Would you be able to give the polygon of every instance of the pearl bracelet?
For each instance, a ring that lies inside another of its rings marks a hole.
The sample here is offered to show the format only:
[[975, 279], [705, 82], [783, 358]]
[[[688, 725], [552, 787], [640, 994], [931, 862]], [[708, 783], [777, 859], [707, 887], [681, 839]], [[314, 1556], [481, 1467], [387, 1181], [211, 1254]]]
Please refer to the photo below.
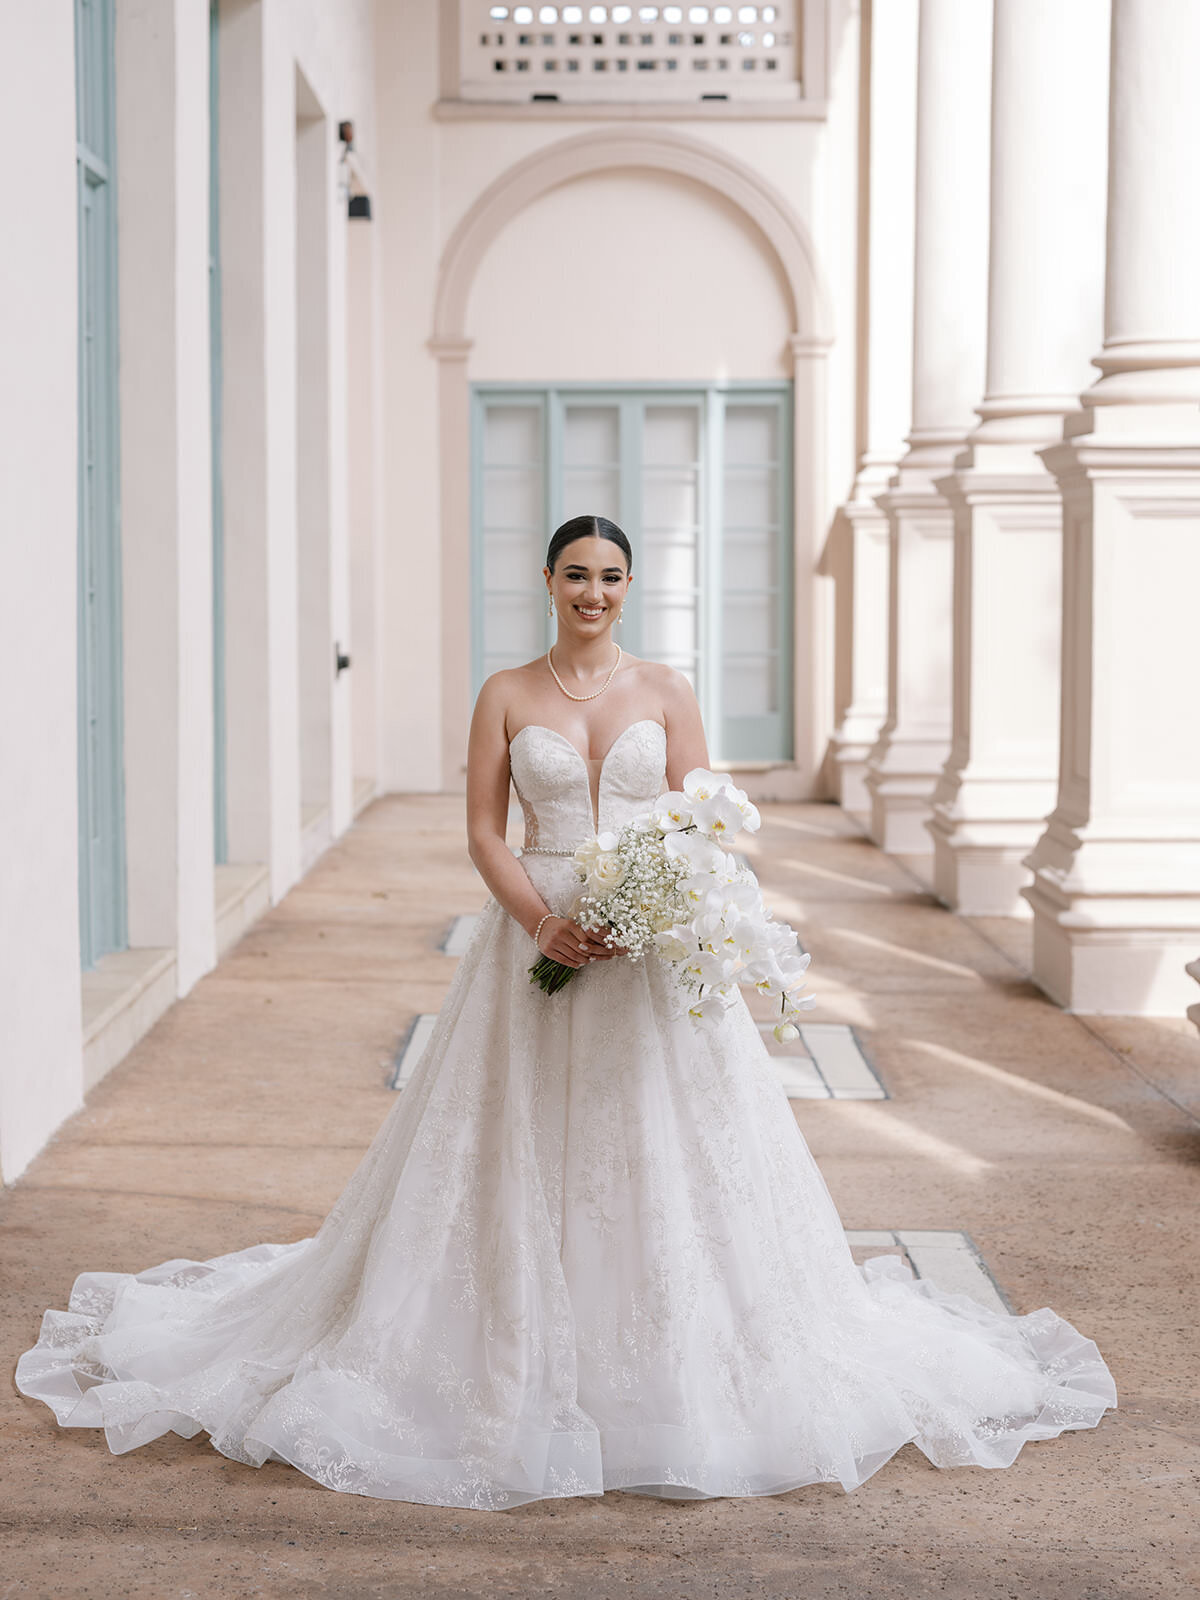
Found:
[[540, 950], [540, 946], [538, 942], [542, 928], [546, 920], [549, 920], [554, 914], [548, 911], [539, 922], [533, 936], [535, 944]]

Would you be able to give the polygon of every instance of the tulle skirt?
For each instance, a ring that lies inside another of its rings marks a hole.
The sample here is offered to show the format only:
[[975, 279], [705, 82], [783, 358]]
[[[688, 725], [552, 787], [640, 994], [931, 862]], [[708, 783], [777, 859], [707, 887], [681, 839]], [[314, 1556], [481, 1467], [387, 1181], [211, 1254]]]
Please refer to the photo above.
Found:
[[[837, 1213], [744, 1002], [706, 1034], [682, 1015], [669, 973], [653, 959], [594, 964], [551, 998], [528, 983], [532, 943], [493, 900], [482, 914], [419, 1063], [318, 1232], [295, 1243], [260, 1243], [204, 1261], [173, 1259], [134, 1274], [87, 1271], [76, 1278], [67, 1309], [45, 1311], [38, 1340], [17, 1362], [17, 1388], [51, 1407], [60, 1425], [102, 1427], [110, 1450], [124, 1453], [171, 1431], [188, 1438], [205, 1429], [218, 1452], [252, 1466], [283, 1460], [335, 1491], [484, 1510], [617, 1488], [670, 1497], [763, 1495], [828, 1481], [853, 1490], [910, 1440], [937, 1466], [1010, 1466], [1024, 1442], [1096, 1425], [1117, 1394], [1097, 1346], [1048, 1308], [1011, 1317], [917, 1279], [893, 1256], [854, 1265]], [[550, 905], [564, 909], [573, 886], [569, 861], [533, 856], [525, 864]]]

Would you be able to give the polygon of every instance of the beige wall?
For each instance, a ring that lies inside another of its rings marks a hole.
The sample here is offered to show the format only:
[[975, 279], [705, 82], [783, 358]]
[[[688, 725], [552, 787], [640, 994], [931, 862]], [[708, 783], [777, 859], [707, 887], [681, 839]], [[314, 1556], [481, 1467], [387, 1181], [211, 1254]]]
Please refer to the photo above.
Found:
[[[385, 511], [387, 582], [383, 698], [384, 783], [395, 789], [437, 789], [461, 784], [467, 714], [469, 626], [466, 568], [469, 463], [465, 428], [467, 384], [484, 380], [673, 380], [796, 377], [797, 792], [817, 792], [832, 713], [830, 596], [819, 568], [832, 509], [850, 488], [854, 469], [855, 172], [858, 122], [858, 15], [850, 0], [831, 0], [828, 65], [838, 104], [828, 117], [759, 122], [706, 117], [534, 121], [502, 114], [468, 122], [438, 116], [437, 0], [378, 7], [377, 101], [387, 162], [380, 171], [379, 200], [384, 257]], [[386, 628], [388, 614], [405, 619], [403, 628]]]

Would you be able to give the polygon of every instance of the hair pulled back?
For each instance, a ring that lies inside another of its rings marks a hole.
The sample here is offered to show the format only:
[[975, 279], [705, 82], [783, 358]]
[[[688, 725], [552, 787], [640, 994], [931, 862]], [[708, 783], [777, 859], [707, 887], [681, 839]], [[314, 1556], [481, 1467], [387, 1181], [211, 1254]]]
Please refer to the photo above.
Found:
[[604, 516], [579, 515], [561, 524], [555, 531], [549, 543], [546, 556], [546, 564], [553, 574], [558, 557], [563, 549], [576, 540], [583, 538], [598, 537], [614, 543], [622, 552], [625, 558], [627, 572], [632, 572], [632, 551], [627, 536], [617, 524]]

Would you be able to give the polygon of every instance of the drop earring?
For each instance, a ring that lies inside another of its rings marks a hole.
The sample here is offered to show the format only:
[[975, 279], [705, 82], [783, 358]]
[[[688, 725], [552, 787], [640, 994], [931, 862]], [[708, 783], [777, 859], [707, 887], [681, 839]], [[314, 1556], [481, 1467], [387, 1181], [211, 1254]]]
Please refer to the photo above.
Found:
[[554, 616], [554, 605], [552, 596], [548, 596], [548, 616]]

